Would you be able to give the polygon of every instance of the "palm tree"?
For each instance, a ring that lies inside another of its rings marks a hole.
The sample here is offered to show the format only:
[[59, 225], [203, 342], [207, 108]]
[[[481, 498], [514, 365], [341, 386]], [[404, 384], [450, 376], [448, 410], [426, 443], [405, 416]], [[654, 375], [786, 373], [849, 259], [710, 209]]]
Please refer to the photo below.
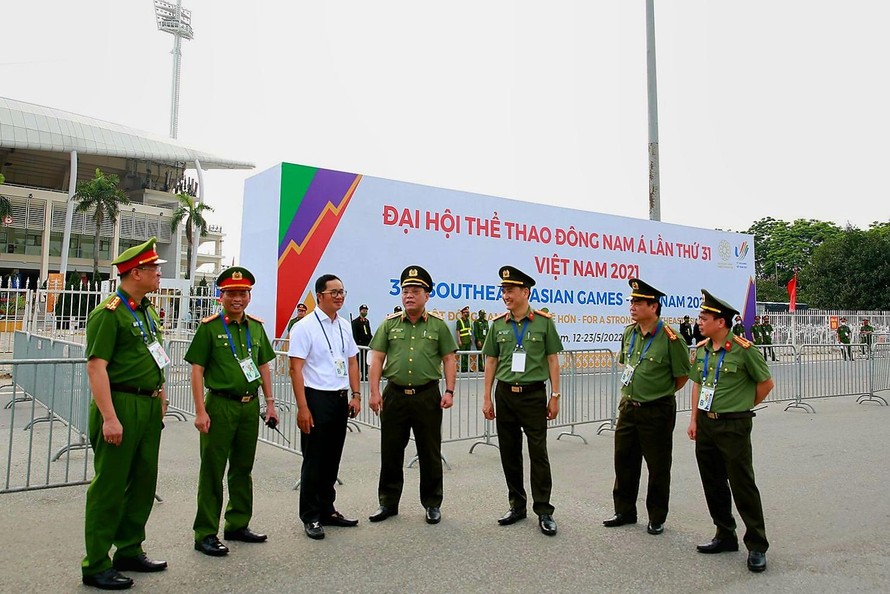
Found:
[[[12, 211], [11, 202], [6, 196], [0, 195], [0, 219], [2, 219], [8, 215], [10, 215]], [[0, 185], [5, 184], [5, 176], [0, 172]]]
[[196, 198], [186, 193], [180, 193], [176, 196], [179, 203], [173, 214], [171, 225], [171, 231], [175, 233], [177, 228], [181, 222], [185, 221], [185, 231], [187, 242], [187, 259], [188, 265], [185, 278], [191, 279], [193, 275], [192, 264], [192, 252], [198, 248], [194, 241], [194, 230], [198, 230], [198, 237], [204, 237], [208, 231], [208, 223], [204, 217], [204, 212], [213, 212], [213, 208], [205, 203], [196, 201]]
[[129, 204], [129, 198], [119, 187], [119, 176], [112, 174], [107, 176], [97, 168], [93, 179], [78, 183], [74, 197], [78, 202], [75, 211], [80, 212], [94, 211], [92, 217], [95, 225], [93, 264], [93, 277], [96, 281], [99, 277], [99, 247], [102, 223], [108, 220], [115, 222], [119, 214], [121, 205]]

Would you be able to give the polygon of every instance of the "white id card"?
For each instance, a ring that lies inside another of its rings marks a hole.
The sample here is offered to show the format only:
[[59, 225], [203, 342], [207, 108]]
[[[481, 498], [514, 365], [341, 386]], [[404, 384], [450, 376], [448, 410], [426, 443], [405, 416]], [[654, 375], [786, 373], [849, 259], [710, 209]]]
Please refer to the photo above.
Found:
[[621, 379], [622, 384], [626, 386], [630, 384], [635, 370], [634, 366], [626, 364], [624, 370], [620, 379]]
[[526, 351], [518, 350], [513, 352], [512, 356], [511, 367], [511, 371], [521, 373], [525, 372], [526, 362]]
[[259, 372], [254, 362], [251, 358], [245, 358], [247, 359], [238, 360], [243, 373], [248, 382], [252, 382], [260, 378]]
[[335, 358], [334, 361], [336, 376], [339, 377], [348, 377], [346, 361], [342, 358]]
[[170, 359], [160, 342], [154, 341], [147, 345], [148, 349], [159, 368], [163, 369], [170, 365]]
[[700, 394], [698, 404], [698, 409], [705, 411], [710, 411], [713, 399], [715, 388], [702, 386], [700, 389]]

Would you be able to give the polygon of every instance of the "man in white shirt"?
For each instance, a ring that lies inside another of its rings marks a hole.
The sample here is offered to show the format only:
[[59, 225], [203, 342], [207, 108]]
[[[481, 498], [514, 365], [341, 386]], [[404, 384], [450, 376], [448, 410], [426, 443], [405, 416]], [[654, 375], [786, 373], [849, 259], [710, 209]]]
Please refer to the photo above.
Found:
[[318, 278], [315, 284], [317, 308], [293, 326], [290, 333], [289, 349], [290, 375], [298, 409], [297, 420], [301, 433], [302, 464], [299, 509], [299, 514], [307, 536], [313, 539], [322, 539], [325, 535], [324, 526], [356, 527], [358, 520], [343, 517], [334, 506], [336, 495], [335, 486], [347, 430], [347, 419], [358, 414], [361, 404], [359, 388], [358, 351], [349, 322], [338, 315], [345, 301], [346, 292], [340, 279], [329, 273]]

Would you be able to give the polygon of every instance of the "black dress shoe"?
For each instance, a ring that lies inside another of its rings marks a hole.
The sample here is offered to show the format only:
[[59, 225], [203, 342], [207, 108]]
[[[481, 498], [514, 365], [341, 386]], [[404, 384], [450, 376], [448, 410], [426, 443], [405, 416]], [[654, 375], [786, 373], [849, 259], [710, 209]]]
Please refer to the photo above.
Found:
[[167, 561], [151, 561], [144, 552], [134, 557], [129, 557], [115, 558], [113, 562], [113, 566], [116, 570], [123, 571], [150, 572], [164, 571], [167, 567]]
[[379, 522], [383, 521], [392, 516], [397, 516], [399, 512], [398, 511], [398, 507], [392, 506], [394, 507], [380, 506], [373, 514], [368, 517], [371, 522]]
[[605, 527], [618, 527], [624, 525], [637, 523], [637, 517], [625, 514], [616, 513], [613, 517], [607, 519], [602, 522]]
[[441, 513], [440, 508], [436, 507], [429, 507], [426, 511], [426, 522], [429, 524], [438, 524], [441, 520]]
[[353, 527], [358, 525], [359, 521], [356, 519], [347, 518], [339, 512], [335, 511], [329, 516], [321, 518], [320, 523], [324, 526]]
[[306, 534], [309, 538], [317, 540], [324, 539], [325, 535], [324, 529], [319, 521], [309, 522], [305, 523], [304, 528]]
[[228, 554], [229, 550], [224, 544], [222, 544], [216, 535], [210, 535], [200, 541], [196, 541], [194, 548], [203, 553], [210, 556], [224, 556]]
[[134, 582], [131, 578], [122, 575], [115, 569], [111, 568], [104, 571], [94, 574], [82, 577], [83, 584], [101, 589], [110, 590], [120, 590], [127, 589], [133, 586]]
[[757, 551], [749, 551], [747, 561], [747, 568], [753, 572], [763, 572], [766, 568], [767, 565], [765, 553]]
[[656, 523], [650, 522], [647, 527], [647, 532], [652, 535], [661, 535], [664, 531], [664, 523]]
[[250, 543], [256, 543], [265, 542], [267, 539], [267, 535], [255, 532], [248, 527], [244, 527], [233, 531], [224, 531], [224, 539], [232, 541], [238, 541]]
[[554, 536], [557, 532], [557, 526], [555, 520], [553, 520], [552, 516], [548, 514], [544, 514], [539, 516], [539, 526], [542, 533], [549, 536]]
[[715, 537], [708, 543], [697, 545], [697, 551], [706, 554], [715, 554], [723, 552], [733, 552], [739, 550], [738, 542], [737, 539], [733, 539], [727, 538], [723, 539], [719, 539]]
[[499, 520], [498, 518], [498, 524], [504, 526], [513, 524], [520, 520], [527, 518], [527, 511], [524, 509], [521, 510], [513, 508], [510, 508], [507, 513], [503, 515]]

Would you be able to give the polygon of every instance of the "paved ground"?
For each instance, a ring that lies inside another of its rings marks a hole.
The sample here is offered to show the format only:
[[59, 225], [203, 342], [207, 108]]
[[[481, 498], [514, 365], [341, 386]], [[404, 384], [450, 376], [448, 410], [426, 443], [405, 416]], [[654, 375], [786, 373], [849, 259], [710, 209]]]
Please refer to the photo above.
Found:
[[[343, 513], [363, 519], [356, 529], [329, 528], [325, 541], [307, 540], [296, 517], [297, 492], [291, 490], [301, 459], [271, 446], [260, 446], [255, 474], [256, 508], [252, 527], [269, 533], [270, 541], [259, 545], [233, 543], [228, 558], [208, 558], [193, 550], [191, 532], [197, 473], [197, 433], [190, 423], [169, 421], [165, 430], [159, 491], [165, 500], [156, 506], [148, 526], [146, 548], [152, 557], [169, 560], [170, 568], [161, 574], [135, 575], [137, 592], [594, 592], [750, 592], [890, 592], [890, 500], [887, 496], [890, 407], [856, 404], [853, 398], [814, 401], [817, 413], [783, 412], [781, 405], [772, 405], [755, 418], [755, 462], [771, 543], [768, 572], [756, 576], [745, 569], [745, 552], [706, 556], [695, 553], [695, 545], [713, 535], [695, 466], [692, 445], [684, 436], [688, 415], [680, 414], [676, 431], [672, 510], [663, 536], [646, 535], [645, 524], [606, 530], [599, 522], [611, 514], [612, 434], [594, 435], [592, 425], [580, 429], [590, 445], [551, 434], [550, 449], [555, 481], [554, 498], [559, 534], [551, 539], [541, 534], [532, 519], [505, 528], [495, 523], [507, 506], [497, 450], [481, 446], [469, 455], [469, 443], [446, 444], [445, 452], [453, 470], [446, 472], [446, 497], [441, 525], [426, 526], [417, 498], [417, 470], [409, 468], [401, 516], [373, 525], [366, 516], [376, 508], [375, 492], [380, 434], [370, 429], [348, 435], [337, 504]], [[79, 562], [83, 552], [82, 524], [85, 487], [74, 487], [0, 495], [0, 522], [5, 534], [0, 551], [0, 592], [87, 592], [80, 584]]]

